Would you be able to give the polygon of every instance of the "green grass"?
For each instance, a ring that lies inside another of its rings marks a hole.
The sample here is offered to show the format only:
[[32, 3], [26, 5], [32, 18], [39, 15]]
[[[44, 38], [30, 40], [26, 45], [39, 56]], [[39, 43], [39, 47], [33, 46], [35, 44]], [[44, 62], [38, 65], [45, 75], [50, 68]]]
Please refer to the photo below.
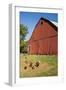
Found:
[[[58, 60], [56, 55], [33, 55], [21, 54], [20, 57], [20, 77], [35, 77], [48, 76], [57, 76], [58, 74]], [[37, 61], [40, 61], [41, 63], [39, 67], [40, 68], [36, 68], [33, 70], [28, 67], [28, 66], [27, 64], [28, 69], [26, 70], [23, 69], [25, 65], [24, 62], [25, 60], [28, 61], [29, 64], [30, 61], [34, 63]], [[42, 65], [43, 65], [43, 66], [42, 67]]]

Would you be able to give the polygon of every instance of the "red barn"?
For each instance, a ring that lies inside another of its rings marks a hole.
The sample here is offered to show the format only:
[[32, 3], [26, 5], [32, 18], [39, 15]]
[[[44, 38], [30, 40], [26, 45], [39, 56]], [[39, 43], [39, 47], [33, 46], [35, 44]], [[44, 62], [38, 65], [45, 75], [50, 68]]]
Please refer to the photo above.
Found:
[[53, 24], [53, 23], [46, 19], [42, 18], [40, 18], [40, 19], [36, 25], [31, 36], [30, 40], [28, 42], [28, 52], [29, 54], [40, 55], [57, 55], [58, 47], [58, 30], [57, 26]]

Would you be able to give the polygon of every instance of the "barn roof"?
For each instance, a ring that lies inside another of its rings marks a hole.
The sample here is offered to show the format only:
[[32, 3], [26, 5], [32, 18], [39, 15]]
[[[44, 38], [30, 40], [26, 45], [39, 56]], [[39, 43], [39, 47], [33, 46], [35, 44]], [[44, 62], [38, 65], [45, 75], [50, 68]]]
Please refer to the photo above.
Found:
[[55, 25], [50, 21], [49, 20], [42, 17], [39, 19], [42, 20], [46, 22], [51, 26], [53, 27], [55, 31], [58, 31], [58, 29], [56, 25]]

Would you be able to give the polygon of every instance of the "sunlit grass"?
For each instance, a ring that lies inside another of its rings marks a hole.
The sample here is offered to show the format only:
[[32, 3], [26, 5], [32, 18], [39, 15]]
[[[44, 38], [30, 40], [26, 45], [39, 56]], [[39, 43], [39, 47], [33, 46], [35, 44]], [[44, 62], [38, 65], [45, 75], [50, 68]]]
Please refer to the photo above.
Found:
[[[48, 76], [57, 76], [58, 74], [58, 60], [56, 55], [30, 55], [24, 54], [20, 54], [20, 77], [35, 77]], [[29, 66], [24, 63], [25, 60], [29, 62], [28, 63], [30, 62], [35, 63], [36, 61], [40, 61], [41, 62], [39, 67], [37, 69], [36, 66], [34, 70], [33, 71], [30, 67], [29, 69]], [[27, 70], [24, 70], [24, 66], [26, 65], [27, 66]]]

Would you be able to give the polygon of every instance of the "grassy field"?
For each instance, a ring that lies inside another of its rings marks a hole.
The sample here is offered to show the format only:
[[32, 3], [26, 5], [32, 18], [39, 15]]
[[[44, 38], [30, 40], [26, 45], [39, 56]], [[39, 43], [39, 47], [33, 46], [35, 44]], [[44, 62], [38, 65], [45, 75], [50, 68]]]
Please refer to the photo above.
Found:
[[[20, 62], [19, 60], [20, 66], [19, 64], [20, 68], [20, 71], [19, 69], [20, 73], [19, 71], [20, 77], [20, 78], [25, 77], [35, 77], [48, 76], [57, 76], [58, 74], [58, 63], [57, 56], [55, 55], [30, 55], [24, 54], [20, 54]], [[35, 66], [36, 62], [40, 62], [38, 67]], [[30, 68], [30, 63], [32, 63], [33, 69], [31, 66]]]

